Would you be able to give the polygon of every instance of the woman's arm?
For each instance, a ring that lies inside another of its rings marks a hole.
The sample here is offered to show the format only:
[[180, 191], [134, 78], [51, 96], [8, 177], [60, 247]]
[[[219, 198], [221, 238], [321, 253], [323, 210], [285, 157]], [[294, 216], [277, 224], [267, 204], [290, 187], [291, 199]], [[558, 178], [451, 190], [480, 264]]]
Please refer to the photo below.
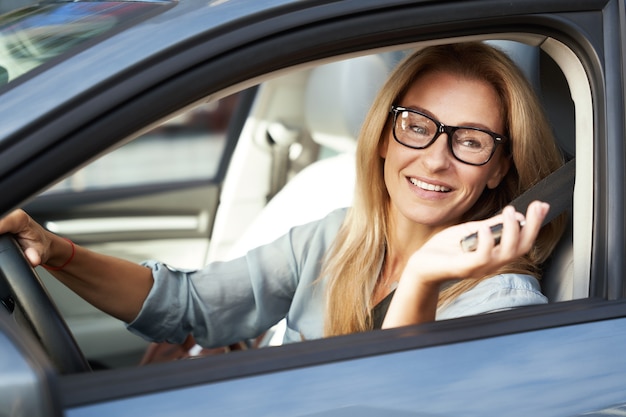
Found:
[[[67, 240], [48, 231], [38, 224], [22, 210], [16, 210], [0, 220], [0, 234], [9, 233], [14, 235], [32, 266], [46, 265], [54, 276], [84, 299], [105, 312], [127, 322], [131, 322], [138, 314], [153, 284], [152, 272], [149, 268], [117, 258], [96, 253], [71, 243]], [[59, 271], [54, 269], [63, 266]]]
[[[528, 208], [524, 228], [519, 228], [518, 221], [524, 219], [520, 213], [516, 213], [512, 207], [506, 207], [501, 214], [485, 221], [466, 223], [448, 228], [432, 237], [425, 245], [413, 254], [406, 265], [382, 326], [384, 328], [396, 327], [427, 322], [435, 319], [439, 289], [442, 283], [455, 279], [465, 279], [484, 276], [494, 273], [501, 267], [526, 254], [531, 248], [541, 227], [542, 222], [549, 209], [549, 204], [534, 201]], [[463, 237], [478, 230], [478, 248], [472, 252], [464, 252], [459, 243]], [[503, 222], [503, 230], [500, 245], [495, 245], [489, 226]]]

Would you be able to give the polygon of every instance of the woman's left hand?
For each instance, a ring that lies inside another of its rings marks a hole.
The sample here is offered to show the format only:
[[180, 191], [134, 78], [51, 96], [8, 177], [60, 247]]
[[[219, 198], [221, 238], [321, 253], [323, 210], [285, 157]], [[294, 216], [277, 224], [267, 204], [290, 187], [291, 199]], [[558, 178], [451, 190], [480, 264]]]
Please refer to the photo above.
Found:
[[[491, 274], [527, 253], [531, 248], [539, 232], [542, 222], [549, 210], [549, 204], [536, 201], [529, 205], [525, 217], [510, 206], [505, 207], [501, 214], [483, 221], [470, 222], [449, 227], [434, 235], [417, 251], [411, 256], [404, 270], [393, 300], [387, 313], [383, 327], [394, 327], [434, 320], [436, 311], [439, 288], [443, 282], [455, 279], [479, 278]], [[476, 251], [465, 251], [460, 243], [463, 238], [476, 232], [478, 236]], [[490, 227], [502, 222], [503, 227], [500, 243], [496, 245]], [[524, 227], [520, 227], [519, 221], [525, 221]]]
[[[541, 224], [549, 209], [549, 204], [536, 201], [529, 206], [525, 217], [510, 206], [505, 207], [501, 214], [483, 221], [470, 222], [450, 227], [433, 236], [411, 257], [403, 274], [403, 279], [411, 275], [416, 276], [423, 282], [440, 283], [449, 279], [460, 279], [481, 277], [493, 272], [527, 253], [531, 248], [541, 228]], [[464, 251], [460, 243], [463, 238], [475, 232], [479, 233], [476, 251]], [[503, 227], [500, 243], [496, 246], [490, 227], [502, 222]], [[524, 227], [519, 226], [520, 221], [525, 221]]]

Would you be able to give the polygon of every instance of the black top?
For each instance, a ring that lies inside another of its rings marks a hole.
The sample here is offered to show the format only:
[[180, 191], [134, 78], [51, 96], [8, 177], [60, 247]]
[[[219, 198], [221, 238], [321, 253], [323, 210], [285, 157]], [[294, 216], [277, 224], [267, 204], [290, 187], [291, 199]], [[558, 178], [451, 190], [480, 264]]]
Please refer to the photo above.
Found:
[[373, 325], [374, 329], [378, 329], [382, 328], [382, 324], [386, 315], [388, 309], [394, 294], [396, 290], [393, 290], [382, 300], [372, 309], [372, 313]]

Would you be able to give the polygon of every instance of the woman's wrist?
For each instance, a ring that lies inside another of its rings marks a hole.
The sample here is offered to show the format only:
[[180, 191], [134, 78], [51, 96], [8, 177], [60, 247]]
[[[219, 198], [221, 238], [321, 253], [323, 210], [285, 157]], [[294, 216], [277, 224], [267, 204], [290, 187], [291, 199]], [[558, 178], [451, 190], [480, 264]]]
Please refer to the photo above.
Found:
[[67, 238], [55, 236], [51, 242], [50, 253], [52, 254], [42, 266], [46, 269], [52, 271], [60, 271], [69, 265], [74, 258], [76, 252], [76, 248], [73, 242]]

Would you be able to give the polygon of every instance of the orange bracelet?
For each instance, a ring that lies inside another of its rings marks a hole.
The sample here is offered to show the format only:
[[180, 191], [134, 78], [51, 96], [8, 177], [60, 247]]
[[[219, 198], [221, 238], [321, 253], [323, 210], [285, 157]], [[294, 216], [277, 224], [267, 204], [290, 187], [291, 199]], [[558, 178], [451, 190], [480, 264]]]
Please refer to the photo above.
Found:
[[75, 255], [75, 246], [71, 239], [66, 238], [62, 238], [64, 239], [71, 244], [72, 252], [70, 256], [66, 261], [65, 263], [58, 267], [51, 266], [44, 264], [41, 266], [47, 270], [54, 271], [59, 271], [65, 268], [73, 259]]

